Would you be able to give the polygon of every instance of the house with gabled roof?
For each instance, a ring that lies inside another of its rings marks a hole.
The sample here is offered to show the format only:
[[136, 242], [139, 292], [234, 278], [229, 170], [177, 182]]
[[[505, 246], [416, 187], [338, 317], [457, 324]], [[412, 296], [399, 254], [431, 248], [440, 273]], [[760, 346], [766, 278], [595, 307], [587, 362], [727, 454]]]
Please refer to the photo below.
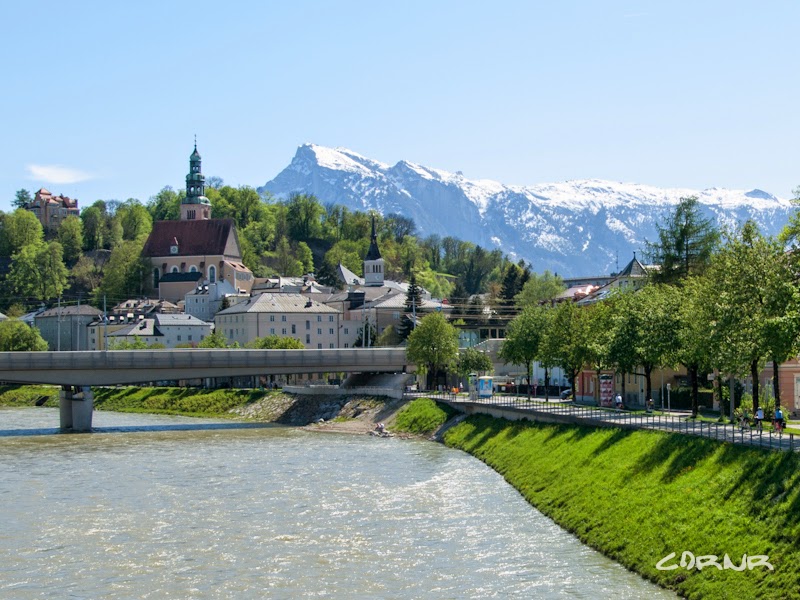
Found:
[[57, 230], [61, 223], [69, 216], [79, 216], [78, 201], [74, 199], [61, 195], [54, 195], [48, 190], [44, 188], [40, 188], [35, 194], [33, 199], [23, 207], [34, 213], [37, 217], [46, 231], [52, 231]]
[[204, 177], [201, 171], [201, 158], [195, 145], [194, 151], [190, 157], [190, 171], [186, 178], [186, 196], [181, 204], [181, 219], [176, 221], [158, 221], [153, 224], [153, 228], [143, 248], [142, 255], [150, 259], [152, 265], [153, 287], [158, 293], [158, 298], [178, 303], [187, 293], [197, 288], [198, 283], [225, 281], [238, 292], [249, 293], [253, 283], [253, 273], [242, 263], [242, 251], [235, 225], [232, 219], [210, 219], [210, 201], [204, 195]]

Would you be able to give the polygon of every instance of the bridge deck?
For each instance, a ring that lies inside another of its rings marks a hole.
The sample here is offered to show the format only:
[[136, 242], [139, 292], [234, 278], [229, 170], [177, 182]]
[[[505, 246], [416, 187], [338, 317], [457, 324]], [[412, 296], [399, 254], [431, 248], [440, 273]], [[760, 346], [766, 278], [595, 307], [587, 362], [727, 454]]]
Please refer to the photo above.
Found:
[[127, 350], [111, 351], [47, 352], [0, 352], [0, 381], [19, 383], [39, 383], [63, 385], [109, 385], [155, 381], [233, 376], [308, 373], [371, 372], [403, 372], [408, 368], [405, 348], [348, 348], [344, 349], [278, 350], [223, 349]]

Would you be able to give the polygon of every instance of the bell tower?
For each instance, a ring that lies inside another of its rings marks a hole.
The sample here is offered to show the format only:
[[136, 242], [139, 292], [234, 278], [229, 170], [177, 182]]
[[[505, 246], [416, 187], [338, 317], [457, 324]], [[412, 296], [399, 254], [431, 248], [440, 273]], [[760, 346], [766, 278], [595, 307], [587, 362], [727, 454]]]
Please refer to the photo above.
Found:
[[190, 170], [186, 177], [186, 196], [181, 205], [181, 220], [205, 220], [211, 218], [211, 208], [210, 201], [204, 195], [205, 179], [201, 170], [201, 157], [197, 150], [195, 138], [194, 152], [190, 155]]
[[382, 259], [378, 246], [375, 225], [375, 219], [373, 215], [372, 220], [372, 229], [370, 246], [364, 261], [364, 278], [366, 286], [382, 286], [384, 283], [384, 259]]

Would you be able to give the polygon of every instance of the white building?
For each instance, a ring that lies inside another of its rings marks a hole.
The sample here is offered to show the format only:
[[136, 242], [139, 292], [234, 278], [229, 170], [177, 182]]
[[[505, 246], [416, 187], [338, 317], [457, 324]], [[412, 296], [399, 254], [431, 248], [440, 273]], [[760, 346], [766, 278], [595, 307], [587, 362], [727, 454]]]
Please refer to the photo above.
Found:
[[109, 345], [113, 345], [113, 340], [124, 340], [133, 344], [137, 338], [149, 345], [155, 343], [163, 344], [167, 348], [175, 348], [179, 346], [197, 346], [204, 338], [212, 333], [213, 325], [188, 314], [156, 314], [151, 318], [146, 318], [117, 330], [108, 333]]
[[245, 301], [249, 298], [249, 294], [239, 294], [229, 282], [223, 280], [212, 283], [205, 281], [199, 283], [195, 289], [187, 293], [184, 298], [184, 312], [203, 321], [213, 322], [214, 316], [222, 307], [227, 297], [230, 306], [241, 301]]
[[229, 344], [236, 342], [243, 346], [254, 339], [274, 335], [280, 337], [291, 337], [300, 341], [309, 349], [332, 348], [339, 347], [340, 333], [340, 313], [336, 310], [301, 294], [281, 293], [263, 293], [217, 313], [214, 320], [216, 330], [221, 333]]

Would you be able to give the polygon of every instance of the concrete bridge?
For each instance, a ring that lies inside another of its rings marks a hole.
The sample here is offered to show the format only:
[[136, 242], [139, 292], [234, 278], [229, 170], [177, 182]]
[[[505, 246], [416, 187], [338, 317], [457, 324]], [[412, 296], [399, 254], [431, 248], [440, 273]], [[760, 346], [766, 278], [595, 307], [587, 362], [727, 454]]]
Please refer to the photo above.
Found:
[[141, 350], [58, 352], [0, 352], [0, 382], [52, 384], [63, 386], [60, 396], [61, 430], [90, 431], [93, 406], [91, 385], [110, 385], [184, 379], [307, 373], [403, 372], [408, 369], [405, 348], [349, 348], [344, 349], [290, 350], [209, 349]]

